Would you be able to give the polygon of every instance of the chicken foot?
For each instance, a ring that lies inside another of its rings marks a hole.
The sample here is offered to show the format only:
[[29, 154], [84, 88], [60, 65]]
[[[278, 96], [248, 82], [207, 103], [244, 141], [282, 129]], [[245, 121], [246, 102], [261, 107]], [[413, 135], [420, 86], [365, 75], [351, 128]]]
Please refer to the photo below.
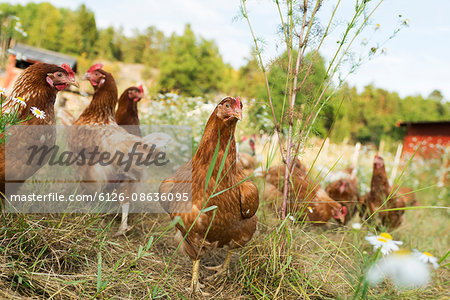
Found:
[[204, 267], [208, 270], [216, 271], [217, 272], [205, 279], [210, 280], [211, 280], [218, 276], [219, 275], [223, 274], [223, 273], [228, 271], [228, 270], [232, 255], [232, 250], [228, 249], [227, 254], [227, 255], [223, 264], [217, 266], [211, 267], [206, 266]]

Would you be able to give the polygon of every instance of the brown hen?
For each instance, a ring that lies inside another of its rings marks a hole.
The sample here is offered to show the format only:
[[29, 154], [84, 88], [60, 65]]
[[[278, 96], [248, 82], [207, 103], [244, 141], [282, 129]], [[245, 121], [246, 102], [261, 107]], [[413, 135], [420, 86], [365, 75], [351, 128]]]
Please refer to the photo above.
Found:
[[347, 224], [356, 212], [359, 199], [358, 185], [357, 184], [356, 178], [352, 178], [342, 178], [331, 183], [327, 186], [325, 190], [330, 197], [339, 203], [347, 208], [347, 213], [343, 224]]
[[142, 85], [138, 87], [133, 86], [126, 89], [121, 95], [118, 102], [118, 107], [115, 114], [115, 118], [118, 125], [127, 125], [123, 128], [130, 133], [138, 136], [142, 136], [142, 134], [139, 125], [140, 125], [138, 113], [137, 103], [142, 99], [144, 95], [144, 91]]
[[[175, 212], [176, 206], [171, 206], [171, 218], [180, 217], [183, 222], [184, 226], [178, 224], [176, 238], [182, 244], [182, 248], [194, 262], [192, 276], [191, 287], [194, 292], [200, 291], [198, 277], [200, 260], [205, 253], [216, 248], [228, 247], [227, 257], [223, 265], [215, 268], [219, 270], [218, 274], [226, 270], [230, 261], [232, 249], [243, 247], [252, 237], [256, 229], [257, 219], [255, 214], [259, 204], [258, 191], [255, 185], [250, 181], [243, 181], [246, 177], [237, 166], [236, 159], [236, 145], [234, 135], [237, 123], [242, 117], [242, 104], [238, 98], [225, 97], [217, 106], [207, 122], [202, 139], [196, 152], [190, 162], [181, 167], [173, 176], [166, 179], [160, 186], [160, 193], [170, 193], [187, 192], [192, 184], [191, 196], [192, 206], [186, 213]], [[217, 144], [219, 144], [218, 156], [209, 181], [205, 187], [207, 175]], [[229, 143], [229, 149], [224, 162], [223, 170], [219, 177], [219, 169]]]
[[308, 177], [297, 174], [294, 173], [291, 179], [291, 185], [288, 191], [289, 192], [287, 205], [288, 211], [295, 214], [296, 213], [303, 217], [306, 216], [309, 221], [315, 225], [323, 225], [333, 218], [340, 223], [344, 223], [347, 212], [346, 208], [331, 198], [329, 196], [319, 185], [315, 185]]
[[[68, 65], [64, 64], [60, 67], [56, 65], [43, 63], [37, 63], [28, 67], [17, 79], [10, 94], [2, 104], [2, 115], [6, 113], [16, 112], [21, 125], [51, 125], [55, 125], [55, 119], [54, 106], [58, 92], [65, 89], [69, 85], [74, 85], [78, 87], [73, 70]], [[36, 144], [36, 135], [45, 136], [44, 141], [42, 138], [38, 141], [49, 147], [54, 146], [56, 138], [56, 128], [48, 126], [43, 126], [40, 128], [33, 126], [33, 130], [19, 129], [14, 132], [19, 135], [11, 138], [20, 142], [12, 146], [15, 148], [8, 148], [8, 177], [22, 181], [28, 178], [38, 171], [41, 166], [47, 162], [49, 156], [40, 164], [25, 165], [24, 160], [24, 149], [27, 149], [32, 143]], [[0, 154], [2, 158], [0, 161], [0, 192], [5, 194], [5, 149], [6, 145], [3, 141], [0, 145]], [[10, 192], [14, 192], [20, 188], [20, 184], [14, 186]], [[39, 115], [34, 115], [30, 112], [34, 107], [40, 111], [34, 111]], [[25, 102], [21, 105], [16, 99], [21, 99]], [[4, 133], [1, 133], [0, 140], [3, 140]]]
[[387, 209], [402, 208], [406, 206], [407, 199], [399, 194], [389, 196], [393, 193], [387, 177], [383, 158], [377, 154], [374, 159], [373, 168], [373, 172], [371, 182], [371, 188], [368, 194], [363, 197], [362, 202], [363, 207], [367, 210], [363, 216], [366, 218], [375, 214], [375, 212], [380, 219], [382, 225], [391, 230], [400, 226], [404, 218], [404, 210], [380, 211], [379, 210]]
[[252, 175], [254, 170], [255, 170], [256, 165], [256, 161], [255, 157], [249, 154], [244, 152], [241, 152], [237, 154], [238, 158], [238, 161], [237, 162], [239, 167], [242, 169], [246, 176], [248, 176]]
[[[112, 156], [119, 152], [125, 154], [131, 153], [135, 149], [146, 156], [154, 144], [156, 152], [163, 148], [169, 139], [166, 135], [157, 133], [151, 134], [142, 138], [128, 133], [125, 129], [118, 125], [114, 117], [114, 111], [117, 101], [117, 88], [114, 78], [110, 73], [103, 70], [101, 64], [94, 64], [86, 73], [84, 78], [89, 80], [94, 89], [94, 95], [91, 102], [74, 123], [68, 136], [68, 146], [75, 153], [80, 153], [85, 149], [102, 153], [108, 153]], [[123, 194], [131, 199], [131, 193], [138, 193], [144, 175], [143, 168], [133, 164], [129, 170], [124, 170], [124, 165], [116, 160], [109, 164], [92, 166], [88, 164], [77, 165], [76, 170], [81, 180], [81, 186], [82, 192], [92, 194], [99, 191], [111, 192], [115, 190], [118, 195]], [[122, 204], [122, 220], [121, 225], [116, 235], [122, 235], [130, 229], [127, 223], [130, 204], [126, 197]]]
[[[347, 209], [331, 198], [328, 195], [320, 186], [316, 185], [308, 178], [306, 167], [297, 159], [295, 159], [292, 174], [289, 181], [287, 211], [301, 219], [306, 219], [315, 225], [323, 225], [333, 218], [340, 222], [344, 222], [347, 211]], [[265, 197], [275, 200], [274, 207], [278, 208], [283, 200], [284, 183], [285, 165], [279, 165], [270, 168], [266, 175], [266, 185], [268, 186], [265, 192]], [[272, 188], [276, 186], [277, 192]], [[268, 194], [272, 191], [272, 195]]]
[[[277, 186], [282, 192], [282, 186], [284, 182], [285, 167], [284, 163], [280, 165], [274, 166], [268, 169], [267, 173], [265, 174], [266, 182], [271, 183], [271, 184]], [[305, 177], [307, 174], [307, 168], [302, 164], [298, 158], [295, 158], [293, 168], [293, 174], [294, 174], [301, 177]]]

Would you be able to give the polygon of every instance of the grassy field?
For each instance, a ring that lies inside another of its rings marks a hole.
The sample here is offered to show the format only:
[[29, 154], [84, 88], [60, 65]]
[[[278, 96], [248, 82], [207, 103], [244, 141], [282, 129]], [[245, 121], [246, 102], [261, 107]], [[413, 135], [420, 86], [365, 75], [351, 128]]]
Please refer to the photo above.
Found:
[[[370, 232], [375, 233], [374, 229], [364, 225], [360, 231], [331, 224], [322, 229], [308, 224], [294, 224], [289, 218], [284, 222], [279, 221], [261, 198], [258, 229], [250, 243], [233, 257], [229, 274], [219, 277], [213, 281], [204, 281], [212, 272], [200, 267], [200, 273], [203, 295], [191, 296], [188, 290], [191, 277], [191, 262], [188, 257], [176, 251], [177, 247], [173, 240], [174, 232], [168, 215], [144, 214], [132, 214], [129, 223], [135, 227], [125, 237], [112, 237], [120, 223], [120, 216], [110, 215], [66, 214], [1, 214], [2, 227], [0, 233], [0, 298], [59, 299], [92, 298], [121, 299], [161, 298], [166, 299], [201, 298], [224, 299], [353, 299], [373, 253], [372, 248], [363, 238]], [[449, 249], [448, 233], [450, 229], [448, 208], [423, 208], [406, 211], [404, 224], [391, 233], [394, 239], [403, 241], [405, 248], [427, 251], [440, 258], [446, 254]], [[439, 161], [425, 163], [414, 160], [405, 172], [402, 181], [416, 190], [427, 188], [417, 193], [420, 206], [448, 207], [450, 189], [443, 187], [430, 187], [436, 184], [441, 171]], [[443, 261], [440, 268], [432, 271], [432, 281], [427, 287], [410, 291], [398, 291], [388, 282], [368, 290], [367, 299], [443, 299], [448, 297], [450, 273], [447, 260]], [[318, 174], [322, 166], [330, 167], [337, 161], [337, 169], [348, 166], [352, 153], [353, 145], [331, 145], [319, 157], [313, 168], [313, 175]], [[359, 161], [358, 176], [363, 192], [370, 185], [371, 167], [375, 150], [369, 147], [363, 147]], [[207, 256], [202, 262], [202, 266], [213, 266], [221, 263], [226, 255], [223, 249]], [[318, 141], [312, 141], [302, 159], [310, 166], [318, 150]], [[386, 151], [384, 155], [389, 175], [394, 155]], [[264, 183], [260, 178], [255, 182], [261, 187]], [[357, 216], [351, 223], [360, 222]]]

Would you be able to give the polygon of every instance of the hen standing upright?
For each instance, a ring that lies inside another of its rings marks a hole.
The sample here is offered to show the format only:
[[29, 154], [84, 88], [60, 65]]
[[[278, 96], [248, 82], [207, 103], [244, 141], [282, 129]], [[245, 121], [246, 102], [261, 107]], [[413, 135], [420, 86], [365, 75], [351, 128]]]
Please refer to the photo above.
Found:
[[378, 213], [382, 224], [389, 229], [393, 229], [401, 225], [403, 221], [404, 210], [396, 210], [384, 212], [378, 212], [378, 210], [383, 209], [401, 208], [406, 206], [405, 198], [399, 195], [391, 195], [390, 199], [386, 201], [391, 193], [391, 188], [386, 174], [384, 161], [382, 157], [377, 154], [374, 159], [373, 168], [373, 173], [371, 181], [371, 188], [368, 194], [363, 197], [360, 201], [370, 214]]
[[[13, 112], [17, 112], [19, 120], [23, 120], [19, 125], [55, 125], [55, 120], [54, 107], [56, 96], [59, 91], [63, 90], [69, 85], [73, 85], [78, 87], [73, 70], [66, 63], [60, 67], [56, 65], [43, 63], [37, 63], [28, 67], [17, 79], [11, 92], [2, 105], [2, 114]], [[12, 169], [8, 171], [14, 177], [21, 180], [25, 180], [39, 170], [39, 165], [24, 166], [23, 150], [30, 141], [36, 141], [37, 128], [27, 133], [25, 130], [20, 130], [21, 138], [16, 137], [13, 139], [21, 143], [13, 146], [21, 151], [9, 151], [8, 156], [8, 164]], [[2, 158], [0, 162], [0, 192], [5, 193], [5, 142], [0, 145], [0, 154]], [[55, 128], [44, 129], [46, 138], [45, 144], [50, 147], [54, 145], [56, 139]]]
[[118, 107], [115, 114], [115, 118], [118, 125], [128, 125], [124, 127], [129, 133], [139, 136], [143, 136], [139, 127], [140, 123], [138, 114], [137, 103], [144, 97], [144, 91], [142, 85], [138, 87], [130, 87], [125, 90], [121, 95], [119, 99]]
[[[207, 122], [202, 139], [196, 152], [190, 162], [181, 167], [173, 176], [166, 179], [160, 186], [160, 193], [175, 193], [186, 192], [186, 186], [179, 182], [192, 182], [192, 208], [190, 212], [184, 213], [178, 213], [172, 209], [171, 218], [180, 217], [184, 223], [184, 227], [178, 224], [176, 238], [180, 241], [185, 237], [182, 244], [183, 249], [193, 261], [193, 267], [191, 287], [194, 292], [199, 291], [199, 284], [198, 280], [200, 260], [206, 251], [219, 247], [228, 246], [229, 250], [223, 265], [216, 267], [220, 273], [227, 269], [231, 258], [231, 249], [244, 246], [252, 237], [256, 229], [257, 220], [256, 213], [259, 203], [258, 189], [251, 181], [245, 181], [239, 184], [245, 177], [237, 166], [236, 159], [236, 145], [234, 135], [237, 122], [242, 118], [242, 105], [238, 98], [225, 97], [217, 106]], [[219, 147], [217, 159], [209, 182], [205, 183], [207, 175], [216, 147], [219, 142]], [[219, 178], [219, 168], [226, 151], [229, 142], [229, 148], [222, 171]], [[217, 210], [201, 211], [212, 206], [217, 206]]]
[[[102, 69], [102, 64], [95, 64], [85, 73], [84, 78], [89, 80], [95, 91], [92, 101], [73, 125], [89, 125], [87, 126], [73, 126], [68, 138], [69, 148], [76, 153], [80, 153], [85, 149], [96, 149], [96, 153], [107, 153], [115, 157], [116, 153], [129, 154], [135, 149], [145, 155], [150, 154], [152, 147], [147, 145], [156, 145], [154, 150], [158, 151], [167, 143], [168, 139], [166, 135], [156, 133], [148, 135], [143, 138], [130, 134], [115, 121], [114, 112], [118, 96], [116, 83], [112, 75]], [[90, 166], [86, 164], [77, 167], [77, 171], [82, 180], [81, 185], [83, 192], [93, 193], [97, 191], [109, 191], [116, 189], [118, 195], [137, 191], [143, 178], [143, 167], [138, 168], [134, 163], [130, 170], [124, 170], [124, 164], [114, 160], [111, 164]], [[126, 200], [131, 198], [129, 193], [122, 203], [122, 223], [116, 235], [121, 235], [130, 229], [127, 223], [130, 203]], [[121, 184], [126, 180], [127, 184]]]

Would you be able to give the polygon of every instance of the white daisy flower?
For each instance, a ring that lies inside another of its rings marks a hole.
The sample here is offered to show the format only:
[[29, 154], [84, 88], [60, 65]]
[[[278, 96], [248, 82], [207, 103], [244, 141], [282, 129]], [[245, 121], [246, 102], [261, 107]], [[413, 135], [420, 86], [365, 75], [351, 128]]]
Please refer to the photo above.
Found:
[[437, 257], [434, 257], [431, 253], [427, 252], [422, 252], [416, 249], [413, 249], [413, 255], [417, 257], [418, 259], [424, 263], [428, 263], [432, 264], [435, 269], [439, 268], [439, 265]]
[[25, 99], [21, 97], [17, 97], [13, 99], [15, 103], [19, 104], [21, 106], [25, 107], [26, 105]]
[[382, 233], [378, 236], [367, 236], [364, 238], [374, 246], [374, 251], [378, 249], [378, 248], [382, 248], [380, 250], [383, 255], [387, 255], [394, 251], [394, 252], [399, 250], [399, 249], [398, 245], [402, 245], [402, 241], [396, 241], [392, 240], [392, 236], [390, 234], [386, 233]]
[[4, 88], [0, 87], [0, 95], [5, 96], [6, 96], [7, 90]]
[[359, 223], [353, 223], [352, 226], [352, 228], [356, 230], [360, 230], [362, 227], [363, 226]]
[[39, 109], [35, 107], [31, 107], [31, 111], [35, 117], [36, 117], [40, 119], [44, 119], [46, 116], [45, 112], [40, 110]]
[[369, 284], [373, 286], [377, 285], [385, 279], [389, 279], [397, 288], [404, 289], [414, 289], [426, 285], [430, 280], [430, 271], [427, 265], [410, 253], [404, 254], [395, 253], [380, 259], [368, 270], [366, 277]]

